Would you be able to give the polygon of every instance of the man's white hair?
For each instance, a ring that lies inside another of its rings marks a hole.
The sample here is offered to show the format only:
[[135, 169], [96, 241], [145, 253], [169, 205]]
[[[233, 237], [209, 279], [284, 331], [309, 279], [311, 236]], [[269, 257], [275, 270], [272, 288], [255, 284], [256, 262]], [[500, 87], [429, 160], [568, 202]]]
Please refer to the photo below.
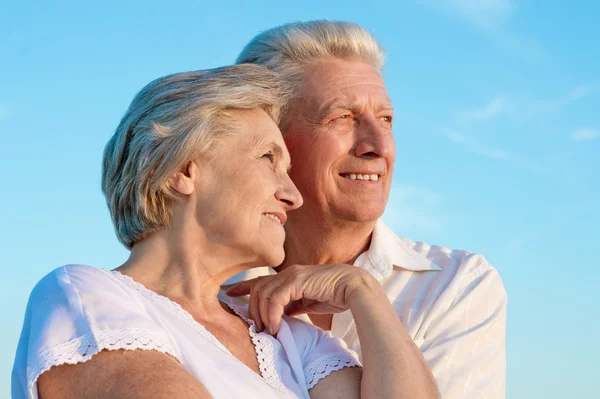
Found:
[[240, 128], [233, 118], [232, 110], [261, 108], [277, 123], [281, 105], [289, 94], [289, 87], [274, 73], [263, 66], [246, 64], [207, 70], [173, 74], [151, 82], [136, 95], [104, 151], [102, 174], [102, 187], [119, 241], [129, 249], [137, 242], [151, 233], [170, 225], [172, 205], [179, 195], [168, 185], [168, 179], [189, 162], [205, 154], [212, 155], [211, 149], [216, 140], [225, 135], [234, 134]]
[[[304, 78], [303, 67], [308, 64], [315, 61], [334, 58], [346, 60], [355, 60], [368, 63], [378, 70], [383, 67], [385, 60], [385, 53], [379, 42], [367, 31], [356, 23], [320, 20], [314, 21], [290, 23], [273, 28], [259, 34], [248, 43], [237, 58], [236, 63], [251, 63], [263, 65], [282, 76], [286, 81], [292, 85], [293, 97], [302, 97], [303, 82]], [[286, 116], [286, 106], [282, 112], [281, 130], [285, 132]]]

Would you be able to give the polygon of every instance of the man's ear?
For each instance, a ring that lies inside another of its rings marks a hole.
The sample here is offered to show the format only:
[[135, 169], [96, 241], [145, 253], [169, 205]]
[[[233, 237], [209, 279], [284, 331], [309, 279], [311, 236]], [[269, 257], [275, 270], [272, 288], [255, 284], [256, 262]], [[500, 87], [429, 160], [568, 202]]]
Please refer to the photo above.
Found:
[[171, 188], [177, 192], [183, 195], [190, 195], [195, 191], [196, 180], [198, 176], [198, 166], [195, 162], [191, 161], [184, 165], [178, 172], [174, 173], [169, 179], [168, 182]]

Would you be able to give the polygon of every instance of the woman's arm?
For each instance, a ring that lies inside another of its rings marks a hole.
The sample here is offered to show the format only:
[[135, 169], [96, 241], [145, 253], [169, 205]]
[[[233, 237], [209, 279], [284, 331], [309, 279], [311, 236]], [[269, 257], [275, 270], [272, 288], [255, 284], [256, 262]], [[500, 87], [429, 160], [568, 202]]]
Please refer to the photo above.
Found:
[[56, 366], [41, 374], [37, 382], [39, 399], [86, 398], [154, 398], [211, 399], [212, 397], [201, 383], [191, 375], [171, 356], [152, 350], [116, 350], [112, 351], [102, 351], [86, 362], [73, 365], [66, 365]]
[[295, 265], [275, 275], [240, 283], [227, 291], [229, 296], [238, 296], [250, 293], [249, 314], [259, 328], [264, 328], [274, 334], [278, 331], [284, 309], [296, 313], [336, 313], [347, 309], [351, 309], [357, 328], [364, 362], [362, 373], [357, 368], [346, 368], [334, 372], [317, 383], [310, 392], [312, 398], [321, 399], [336, 397], [386, 398], [439, 398], [436, 383], [423, 357], [396, 315], [381, 285], [367, 272], [357, 267], [346, 265], [331, 265], [305, 266]]

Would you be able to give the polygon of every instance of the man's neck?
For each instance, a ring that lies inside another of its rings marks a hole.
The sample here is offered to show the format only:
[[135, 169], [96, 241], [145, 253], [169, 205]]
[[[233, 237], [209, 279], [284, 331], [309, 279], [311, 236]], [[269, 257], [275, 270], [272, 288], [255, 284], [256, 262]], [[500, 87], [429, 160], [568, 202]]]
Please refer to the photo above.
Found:
[[[368, 249], [376, 221], [361, 223], [357, 222], [339, 223], [324, 223], [323, 221], [311, 223], [308, 218], [300, 218], [293, 220], [288, 220], [286, 227], [286, 237], [285, 248], [286, 258], [278, 270], [282, 270], [294, 264], [325, 264], [340, 263], [353, 264], [360, 254]], [[309, 314], [312, 323], [324, 330], [331, 330], [333, 314]]]
[[306, 220], [293, 220], [287, 227], [287, 235], [285, 245], [286, 258], [280, 267], [283, 269], [294, 264], [324, 264], [341, 263], [352, 264], [360, 254], [367, 250], [370, 244], [371, 237], [376, 221], [368, 222], [349, 222], [327, 223], [311, 223]]

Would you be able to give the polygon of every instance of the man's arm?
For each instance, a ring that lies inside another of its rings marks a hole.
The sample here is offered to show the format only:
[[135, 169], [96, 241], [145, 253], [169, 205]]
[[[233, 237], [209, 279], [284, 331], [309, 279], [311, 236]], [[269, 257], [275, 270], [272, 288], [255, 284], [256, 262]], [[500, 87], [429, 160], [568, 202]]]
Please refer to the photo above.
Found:
[[[362, 375], [355, 370], [341, 370], [320, 380], [311, 391], [311, 398], [318, 399], [329, 398], [328, 394], [346, 392], [343, 397], [414, 399], [431, 399], [439, 397], [435, 381], [421, 353], [402, 325], [380, 283], [369, 273], [352, 265], [294, 265], [276, 275], [239, 283], [226, 292], [231, 296], [240, 296], [250, 293], [249, 313], [259, 330], [266, 329], [275, 335], [279, 330], [285, 307], [290, 312], [290, 304], [295, 305], [293, 312], [315, 312], [328, 313], [350, 309], [355, 320], [363, 356], [363, 366]], [[360, 375], [360, 394], [357, 390]], [[399, 338], [398, 331], [404, 333]]]
[[[364, 368], [347, 368], [334, 372], [320, 381], [309, 392], [312, 399], [343, 398], [439, 398], [440, 394], [433, 377], [421, 353], [400, 322], [382, 290], [375, 289], [371, 291], [366, 290], [353, 300], [352, 312], [360, 339]], [[380, 284], [374, 280], [374, 284]]]
[[501, 280], [496, 270], [486, 263], [482, 263], [466, 276], [450, 307], [441, 314], [432, 311], [429, 316], [432, 320], [425, 334], [425, 339], [420, 345], [422, 352], [429, 365], [444, 399], [460, 399], [505, 398], [506, 369], [505, 346], [507, 296]]
[[168, 355], [152, 350], [117, 350], [113, 351], [102, 351], [86, 362], [73, 365], [66, 365], [56, 366], [41, 374], [37, 382], [39, 399], [82, 398], [152, 398], [212, 399], [212, 397], [201, 383], [184, 369], [175, 359]]
[[[391, 398], [439, 398], [439, 393], [432, 375], [419, 350], [404, 328], [399, 319], [394, 316], [394, 311], [384, 291], [380, 289], [367, 290], [363, 288], [352, 301], [351, 311], [356, 324], [357, 332], [360, 338], [363, 361], [363, 374], [361, 384], [361, 397], [366, 398], [374, 397]], [[384, 387], [394, 387], [400, 389], [386, 391]], [[395, 385], [389, 381], [403, 381]], [[379, 286], [379, 281], [371, 280]], [[369, 287], [365, 282], [364, 286]]]

